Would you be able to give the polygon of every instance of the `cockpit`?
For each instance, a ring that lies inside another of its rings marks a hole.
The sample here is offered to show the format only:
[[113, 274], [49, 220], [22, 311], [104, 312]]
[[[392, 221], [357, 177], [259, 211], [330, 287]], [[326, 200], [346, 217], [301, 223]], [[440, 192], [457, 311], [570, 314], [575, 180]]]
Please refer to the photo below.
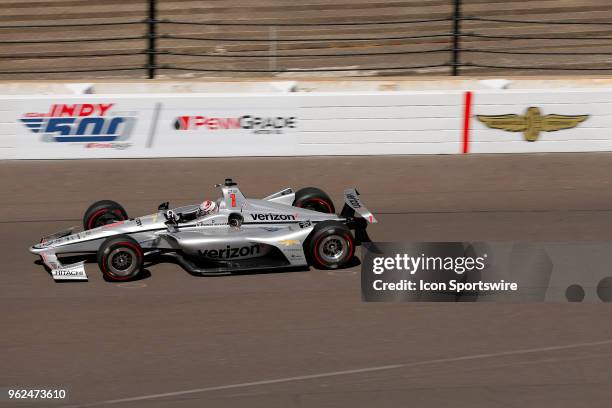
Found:
[[210, 200], [206, 200], [199, 204], [189, 205], [168, 210], [165, 213], [167, 219], [176, 222], [186, 222], [190, 221], [216, 213], [219, 209], [219, 205], [217, 202]]

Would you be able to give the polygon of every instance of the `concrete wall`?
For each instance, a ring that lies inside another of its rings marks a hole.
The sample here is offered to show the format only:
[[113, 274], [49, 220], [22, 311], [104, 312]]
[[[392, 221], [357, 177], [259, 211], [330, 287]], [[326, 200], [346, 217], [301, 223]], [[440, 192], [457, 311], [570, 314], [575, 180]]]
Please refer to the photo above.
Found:
[[[529, 88], [506, 89], [503, 82], [486, 85], [478, 82], [463, 82], [458, 86], [420, 91], [278, 92], [173, 93], [50, 95], [0, 95], [0, 159], [33, 159], [248, 156], [493, 153], [600, 151], [612, 151], [612, 86]], [[470, 90], [466, 85], [479, 85]]]

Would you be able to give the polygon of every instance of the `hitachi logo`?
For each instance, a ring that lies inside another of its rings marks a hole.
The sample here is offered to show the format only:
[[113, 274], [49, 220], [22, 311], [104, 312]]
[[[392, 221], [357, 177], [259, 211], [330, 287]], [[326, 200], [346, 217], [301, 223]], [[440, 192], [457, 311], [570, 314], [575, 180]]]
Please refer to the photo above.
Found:
[[83, 272], [79, 270], [78, 270], [57, 269], [53, 271], [56, 276], [84, 276], [84, 272]]
[[259, 243], [254, 245], [242, 247], [233, 248], [228, 245], [225, 249], [199, 250], [198, 252], [200, 256], [208, 258], [218, 258], [226, 259], [259, 255], [261, 250]]
[[295, 215], [289, 214], [277, 214], [268, 213], [264, 214], [251, 214], [252, 219], [258, 221], [279, 221], [294, 220], [296, 219]]

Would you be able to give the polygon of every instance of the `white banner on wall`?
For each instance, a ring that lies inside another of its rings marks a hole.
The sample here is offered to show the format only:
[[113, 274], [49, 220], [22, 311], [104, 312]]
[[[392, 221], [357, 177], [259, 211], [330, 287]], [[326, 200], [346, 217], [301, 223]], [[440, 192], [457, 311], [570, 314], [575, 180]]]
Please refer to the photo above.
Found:
[[11, 147], [4, 150], [4, 158], [29, 159], [109, 158], [120, 158], [141, 157], [146, 154], [146, 141], [153, 123], [152, 114], [155, 103], [154, 99], [134, 98], [121, 98], [100, 96], [92, 97], [27, 97], [16, 99], [1, 99], [0, 103], [10, 108], [0, 110], [0, 138], [13, 141], [5, 143]]
[[205, 97], [196, 95], [165, 98], [160, 104], [160, 112], [156, 133], [149, 147], [159, 156], [270, 156], [299, 154], [297, 146], [297, 133], [300, 129], [299, 106], [298, 98], [277, 95], [265, 96], [248, 95], [217, 96]]
[[155, 94], [133, 95], [27, 96], [0, 97], [0, 159], [17, 159], [261, 156], [316, 155], [434, 154], [579, 151], [612, 151], [612, 89], [591, 89], [558, 90], [497, 90], [470, 92], [458, 91], [310, 93], [264, 94]]
[[476, 92], [473, 99], [472, 117], [473, 129], [470, 136], [470, 153], [511, 153], [612, 151], [612, 90], [575, 89], [577, 90], [541, 91], [522, 90], [508, 91], [484, 91]]

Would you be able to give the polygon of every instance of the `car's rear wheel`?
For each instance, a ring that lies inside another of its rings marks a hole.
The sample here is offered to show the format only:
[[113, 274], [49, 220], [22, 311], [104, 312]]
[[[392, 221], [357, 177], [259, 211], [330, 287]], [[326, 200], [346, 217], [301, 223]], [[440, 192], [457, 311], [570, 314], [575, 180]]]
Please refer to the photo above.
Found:
[[297, 207], [330, 214], [334, 213], [335, 211], [334, 205], [330, 197], [323, 191], [314, 187], [307, 187], [301, 189], [296, 192], [293, 206]]
[[83, 224], [84, 230], [87, 230], [99, 227], [105, 225], [128, 219], [127, 213], [123, 207], [116, 202], [109, 200], [102, 200], [94, 203], [86, 210], [83, 219]]
[[339, 222], [330, 220], [319, 223], [315, 227], [305, 246], [305, 251], [311, 264], [316, 267], [322, 269], [335, 269], [344, 267], [353, 258], [355, 245], [354, 239], [349, 228]]
[[98, 263], [102, 272], [109, 280], [118, 281], [123, 281], [131, 279], [137, 276], [141, 271], [144, 258], [144, 253], [138, 242], [126, 235], [121, 235], [108, 238], [101, 246], [98, 251]]

